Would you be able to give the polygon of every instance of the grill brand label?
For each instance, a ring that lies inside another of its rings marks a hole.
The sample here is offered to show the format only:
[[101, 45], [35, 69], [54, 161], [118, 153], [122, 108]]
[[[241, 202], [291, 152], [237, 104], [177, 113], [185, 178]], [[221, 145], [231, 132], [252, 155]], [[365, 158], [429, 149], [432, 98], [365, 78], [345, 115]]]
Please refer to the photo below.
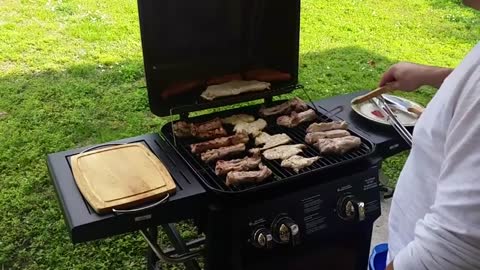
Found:
[[375, 177], [370, 177], [372, 178], [369, 178], [365, 180], [364, 181], [363, 189], [364, 191], [372, 189], [378, 187], [378, 185], [377, 181]]
[[138, 216], [140, 217], [135, 217], [135, 222], [137, 222], [151, 219], [152, 216], [149, 214], [150, 215]]
[[352, 188], [352, 187], [350, 184], [348, 185], [337, 188], [337, 192], [342, 192], [344, 191]]

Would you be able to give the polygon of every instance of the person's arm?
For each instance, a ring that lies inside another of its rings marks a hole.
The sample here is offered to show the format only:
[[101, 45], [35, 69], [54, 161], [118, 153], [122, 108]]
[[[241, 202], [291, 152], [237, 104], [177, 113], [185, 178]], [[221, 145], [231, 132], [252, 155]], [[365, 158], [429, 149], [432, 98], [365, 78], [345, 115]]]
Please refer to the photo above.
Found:
[[465, 87], [466, 92], [462, 93], [453, 114], [451, 122], [448, 128], [445, 145], [440, 145], [436, 147], [442, 147], [445, 155], [440, 172], [433, 205], [423, 219], [419, 220], [415, 227], [415, 238], [393, 258], [393, 262], [385, 269], [405, 270], [409, 269], [424, 270], [434, 270], [447, 269], [451, 270], [480, 269], [480, 91], [480, 83], [478, 79], [475, 83], [466, 82]]
[[429, 66], [405, 62], [401, 62], [390, 67], [389, 70], [384, 73], [379, 83], [379, 86], [383, 86], [388, 83], [394, 90], [413, 91], [424, 85], [433, 86], [431, 87], [439, 88], [443, 82], [454, 69], [439, 67]]

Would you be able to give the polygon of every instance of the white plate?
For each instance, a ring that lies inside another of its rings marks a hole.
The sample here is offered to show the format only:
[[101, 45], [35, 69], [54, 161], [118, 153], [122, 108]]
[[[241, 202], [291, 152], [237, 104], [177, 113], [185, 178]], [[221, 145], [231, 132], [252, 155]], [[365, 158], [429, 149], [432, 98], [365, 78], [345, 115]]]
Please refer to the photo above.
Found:
[[[386, 125], [390, 125], [386, 117], [380, 117], [382, 114], [380, 110], [376, 106], [374, 102], [370, 100], [359, 104], [351, 104], [352, 109], [358, 114], [363, 117], [369, 120], [382, 124]], [[399, 110], [392, 109], [398, 120], [405, 126], [410, 127], [415, 125], [418, 118], [416, 115], [407, 113]], [[415, 106], [422, 108], [425, 108], [419, 104], [412, 101], [398, 96], [394, 96], [405, 101], [409, 102]], [[391, 95], [383, 95], [386, 96], [393, 96]]]

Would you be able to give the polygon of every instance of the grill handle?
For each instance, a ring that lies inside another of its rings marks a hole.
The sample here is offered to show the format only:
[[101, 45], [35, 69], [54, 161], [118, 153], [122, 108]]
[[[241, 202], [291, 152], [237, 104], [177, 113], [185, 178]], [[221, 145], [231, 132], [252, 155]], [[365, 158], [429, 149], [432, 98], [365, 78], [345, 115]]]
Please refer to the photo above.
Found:
[[170, 195], [167, 193], [165, 197], [159, 201], [154, 203], [153, 204], [138, 208], [125, 210], [121, 210], [112, 208], [112, 212], [116, 214], [136, 214], [136, 213], [151, 209], [165, 202], [169, 199]]
[[157, 243], [156, 240], [151, 239], [150, 235], [146, 229], [141, 229], [141, 231], [140, 232], [148, 244], [149, 246], [159, 259], [163, 260], [165, 262], [175, 264], [184, 263], [191, 260], [201, 256], [204, 250], [204, 248], [199, 249], [195, 251], [187, 252], [186, 252], [182, 254], [177, 254], [173, 256], [171, 255], [167, 255], [163, 250]]

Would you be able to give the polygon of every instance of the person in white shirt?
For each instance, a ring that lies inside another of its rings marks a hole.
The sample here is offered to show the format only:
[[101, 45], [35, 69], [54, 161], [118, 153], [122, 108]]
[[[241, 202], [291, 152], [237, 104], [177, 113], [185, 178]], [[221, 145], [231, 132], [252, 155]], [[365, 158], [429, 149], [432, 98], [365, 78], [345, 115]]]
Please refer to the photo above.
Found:
[[[439, 88], [415, 126], [411, 151], [399, 178], [393, 199], [389, 219], [389, 229], [387, 270], [435, 270], [480, 269], [480, 44], [479, 42], [455, 69], [428, 66], [404, 62], [393, 65], [388, 71], [384, 73], [379, 85], [391, 84], [394, 89], [412, 91], [424, 85], [428, 85]], [[480, 10], [480, 0], [463, 0], [464, 4]]]

